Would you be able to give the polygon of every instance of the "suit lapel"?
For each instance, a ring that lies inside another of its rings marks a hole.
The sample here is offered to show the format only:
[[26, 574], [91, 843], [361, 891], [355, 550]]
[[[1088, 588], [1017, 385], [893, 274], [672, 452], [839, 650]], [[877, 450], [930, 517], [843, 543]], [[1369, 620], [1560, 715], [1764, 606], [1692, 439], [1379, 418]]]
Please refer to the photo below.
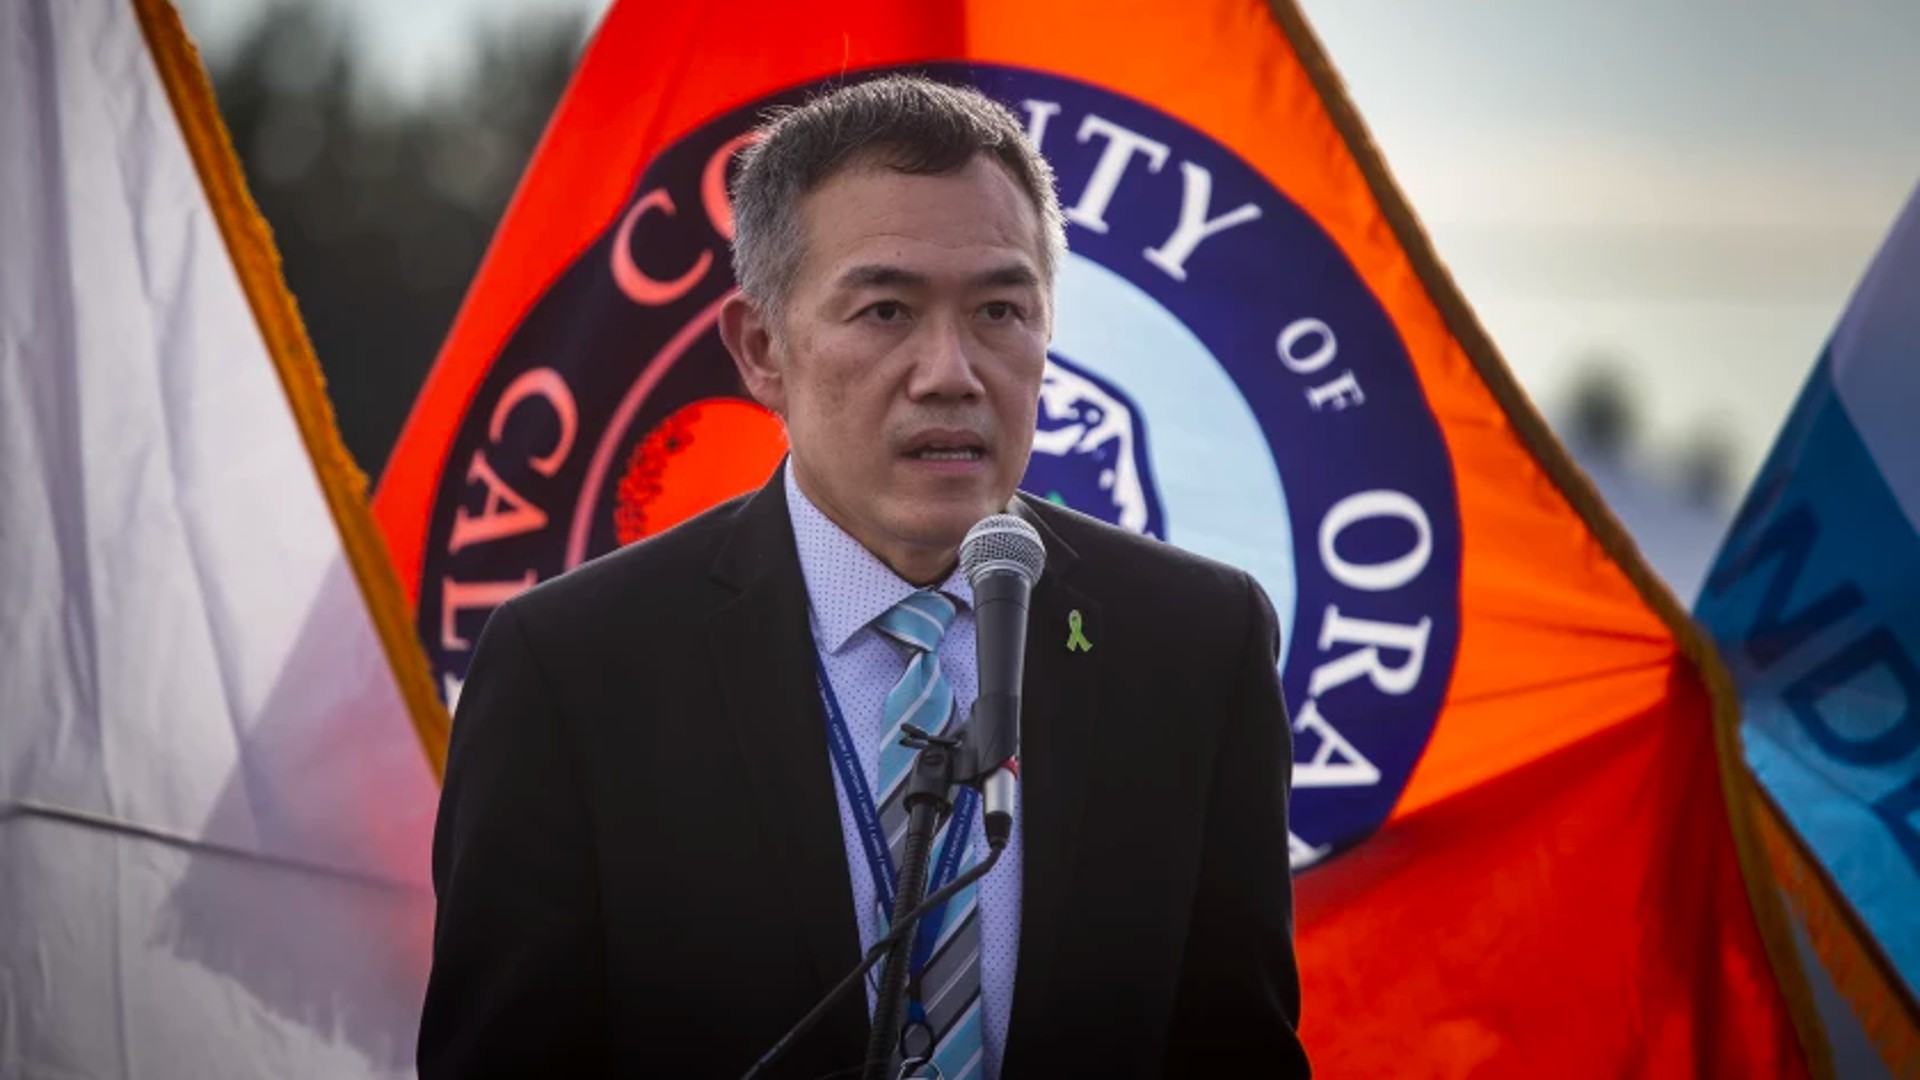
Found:
[[[747, 789], [776, 862], [765, 871], [770, 906], [792, 912], [804, 937], [823, 994], [860, 959], [841, 825], [830, 768], [804, 581], [796, 553], [781, 474], [744, 504], [713, 570], [714, 577], [741, 591], [708, 619], [707, 633], [725, 697], [725, 718], [746, 767]], [[861, 1053], [868, 1024], [863, 994], [850, 994], [822, 1023], [851, 1057]]]
[[[1079, 557], [1024, 501], [1016, 500], [1013, 510], [1039, 529], [1048, 551], [1047, 569], [1033, 593], [1025, 662], [1021, 732], [1021, 775], [1023, 871], [1020, 949], [1005, 1068], [1011, 1071], [1028, 1052], [1022, 1046], [1045, 1037], [1053, 1026], [1050, 1020], [1052, 958], [1062, 935], [1071, 932], [1075, 847], [1092, 778], [1090, 764], [1095, 727], [1097, 674], [1104, 653], [1097, 647], [1102, 638], [1099, 604], [1075, 587], [1072, 575]], [[1095, 646], [1091, 651], [1069, 650], [1070, 619], [1077, 610], [1083, 636]]]

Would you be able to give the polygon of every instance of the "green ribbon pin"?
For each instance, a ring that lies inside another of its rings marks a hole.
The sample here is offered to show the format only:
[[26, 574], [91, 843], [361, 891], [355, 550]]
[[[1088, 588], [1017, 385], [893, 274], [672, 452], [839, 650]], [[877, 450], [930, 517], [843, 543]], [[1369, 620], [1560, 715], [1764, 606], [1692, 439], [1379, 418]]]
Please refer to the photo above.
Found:
[[1073, 651], [1077, 649], [1083, 652], [1090, 652], [1092, 648], [1091, 642], [1087, 639], [1083, 632], [1083, 621], [1081, 612], [1077, 609], [1070, 611], [1068, 619], [1070, 631], [1070, 635], [1066, 646], [1068, 651]]

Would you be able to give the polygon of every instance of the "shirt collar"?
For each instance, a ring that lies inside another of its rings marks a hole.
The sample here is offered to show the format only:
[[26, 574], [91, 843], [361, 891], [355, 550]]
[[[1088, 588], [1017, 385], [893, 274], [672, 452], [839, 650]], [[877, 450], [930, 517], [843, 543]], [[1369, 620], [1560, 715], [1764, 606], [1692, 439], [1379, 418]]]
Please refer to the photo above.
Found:
[[[829, 654], [839, 653], [853, 636], [918, 588], [902, 579], [873, 554], [814, 505], [796, 483], [790, 461], [783, 468], [783, 481], [800, 564], [807, 588], [817, 644]], [[936, 589], [959, 603], [962, 613], [972, 606], [971, 586], [958, 566]]]

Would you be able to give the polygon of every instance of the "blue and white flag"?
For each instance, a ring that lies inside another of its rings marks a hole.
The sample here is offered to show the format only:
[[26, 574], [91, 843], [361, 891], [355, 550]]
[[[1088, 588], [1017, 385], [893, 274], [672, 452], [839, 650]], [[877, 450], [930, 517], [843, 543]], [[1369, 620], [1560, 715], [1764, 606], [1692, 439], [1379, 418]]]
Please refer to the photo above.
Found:
[[1890, 1065], [1916, 1051], [1916, 988], [1920, 988], [1920, 192], [1915, 193], [1852, 299], [1734, 523], [1697, 604], [1698, 617], [1718, 641], [1742, 697], [1745, 758], [1815, 871], [1781, 878], [1834, 982]]

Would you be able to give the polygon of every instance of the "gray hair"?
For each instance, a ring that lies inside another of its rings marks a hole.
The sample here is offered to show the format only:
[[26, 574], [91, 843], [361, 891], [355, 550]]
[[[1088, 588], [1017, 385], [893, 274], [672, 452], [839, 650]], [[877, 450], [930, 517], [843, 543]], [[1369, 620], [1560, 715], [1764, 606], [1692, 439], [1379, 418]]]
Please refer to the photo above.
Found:
[[1040, 273], [1049, 284], [1065, 251], [1064, 221], [1052, 171], [1011, 111], [974, 89], [944, 84], [921, 76], [891, 75], [841, 88], [773, 115], [759, 131], [761, 138], [744, 152], [732, 193], [735, 227], [732, 263], [743, 293], [775, 316], [782, 312], [802, 260], [804, 235], [797, 208], [802, 197], [848, 166], [869, 157], [896, 171], [912, 175], [946, 175], [962, 169], [983, 153], [998, 161], [1030, 198], [1041, 224]]

